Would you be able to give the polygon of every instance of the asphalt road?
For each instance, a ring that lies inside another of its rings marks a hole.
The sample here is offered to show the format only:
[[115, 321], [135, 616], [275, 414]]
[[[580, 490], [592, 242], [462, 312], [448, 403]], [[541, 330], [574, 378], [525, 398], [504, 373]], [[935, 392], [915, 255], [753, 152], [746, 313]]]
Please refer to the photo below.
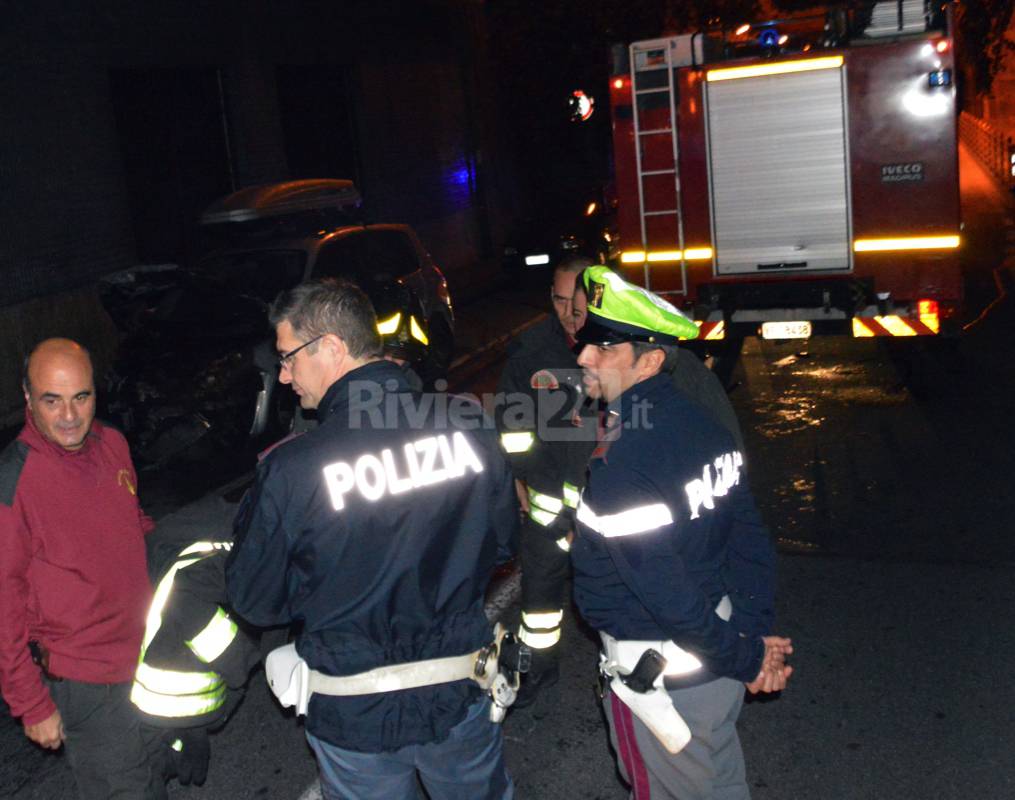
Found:
[[[1015, 765], [1012, 758], [1015, 672], [1015, 495], [1009, 490], [1015, 459], [1011, 446], [1015, 400], [1015, 307], [1006, 297], [969, 330], [955, 358], [916, 357], [917, 371], [878, 343], [828, 338], [803, 347], [748, 340], [732, 395], [747, 437], [748, 475], [781, 552], [777, 632], [794, 637], [796, 675], [781, 697], [747, 704], [739, 725], [755, 799], [909, 800], [1015, 797]], [[564, 679], [530, 708], [510, 713], [504, 725], [507, 759], [521, 799], [619, 800], [627, 796], [614, 771], [602, 720], [593, 696], [595, 649], [589, 634], [569, 613], [565, 630]], [[213, 766], [204, 789], [171, 786], [173, 799], [312, 798], [315, 769], [298, 722], [278, 710], [258, 675], [232, 722], [214, 738]], [[71, 798], [64, 756], [44, 754], [27, 744], [13, 719], [0, 724], [0, 797]], [[981, 230], [967, 225], [968, 279], [980, 287], [983, 306], [992, 300], [993, 273], [1010, 255], [999, 199], [974, 186], [963, 198], [982, 211]], [[520, 293], [512, 302], [493, 297], [476, 314], [490, 328], [476, 339], [483, 346], [534, 313], [539, 301]], [[213, 495], [162, 522], [205, 529], [228, 524], [233, 508]], [[500, 366], [496, 344], [462, 378], [474, 391], [488, 391]], [[493, 319], [507, 308], [512, 319]]]

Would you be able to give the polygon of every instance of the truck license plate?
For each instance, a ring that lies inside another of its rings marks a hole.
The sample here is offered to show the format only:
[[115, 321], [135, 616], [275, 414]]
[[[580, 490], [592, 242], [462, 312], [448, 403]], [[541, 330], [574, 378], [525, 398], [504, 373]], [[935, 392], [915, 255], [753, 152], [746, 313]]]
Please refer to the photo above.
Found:
[[762, 325], [762, 337], [765, 339], [798, 339], [809, 338], [812, 334], [812, 326], [810, 321], [781, 321], [777, 322], [764, 322]]

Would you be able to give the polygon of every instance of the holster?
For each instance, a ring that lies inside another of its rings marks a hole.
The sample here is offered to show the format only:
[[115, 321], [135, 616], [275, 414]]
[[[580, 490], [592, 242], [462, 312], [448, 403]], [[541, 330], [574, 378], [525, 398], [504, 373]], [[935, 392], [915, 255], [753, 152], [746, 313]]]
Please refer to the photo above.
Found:
[[691, 733], [686, 723], [675, 708], [669, 695], [664, 689], [654, 688], [645, 693], [638, 693], [629, 688], [617, 675], [610, 680], [610, 689], [656, 737], [669, 753], [678, 754], [691, 739]]
[[306, 661], [297, 653], [295, 643], [289, 643], [270, 652], [265, 659], [265, 674], [270, 688], [284, 708], [295, 707], [297, 715], [306, 716], [311, 693], [309, 672], [310, 668]]

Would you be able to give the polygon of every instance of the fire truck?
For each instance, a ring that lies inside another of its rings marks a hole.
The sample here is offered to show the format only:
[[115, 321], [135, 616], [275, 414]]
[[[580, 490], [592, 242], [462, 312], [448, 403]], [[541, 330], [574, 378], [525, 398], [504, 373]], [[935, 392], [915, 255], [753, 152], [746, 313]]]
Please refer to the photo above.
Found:
[[957, 331], [962, 297], [955, 76], [950, 8], [916, 0], [899, 0], [825, 11], [820, 16], [744, 25], [734, 31], [709, 30], [615, 46], [610, 77], [620, 272], [686, 310], [700, 326], [699, 343], [718, 352], [749, 334], [782, 340], [834, 333], [859, 337], [942, 337]]

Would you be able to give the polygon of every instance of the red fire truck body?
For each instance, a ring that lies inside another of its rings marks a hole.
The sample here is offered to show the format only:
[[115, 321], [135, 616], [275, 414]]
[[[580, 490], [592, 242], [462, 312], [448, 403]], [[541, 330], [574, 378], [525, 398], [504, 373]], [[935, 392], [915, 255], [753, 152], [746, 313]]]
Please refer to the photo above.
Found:
[[[955, 328], [963, 292], [958, 255], [960, 220], [953, 51], [951, 38], [924, 15], [924, 2], [876, 3], [863, 28], [839, 37], [834, 47], [812, 39], [788, 52], [793, 43], [780, 24], [753, 25], [746, 42], [768, 35], [770, 44], [747, 56], [727, 42], [721, 48], [706, 34], [667, 37], [615, 49], [611, 88], [621, 273], [688, 311], [700, 325], [702, 340], [756, 334], [771, 338], [802, 338], [823, 332], [861, 336], [913, 336], [946, 333]], [[898, 26], [881, 24], [887, 6]]]

